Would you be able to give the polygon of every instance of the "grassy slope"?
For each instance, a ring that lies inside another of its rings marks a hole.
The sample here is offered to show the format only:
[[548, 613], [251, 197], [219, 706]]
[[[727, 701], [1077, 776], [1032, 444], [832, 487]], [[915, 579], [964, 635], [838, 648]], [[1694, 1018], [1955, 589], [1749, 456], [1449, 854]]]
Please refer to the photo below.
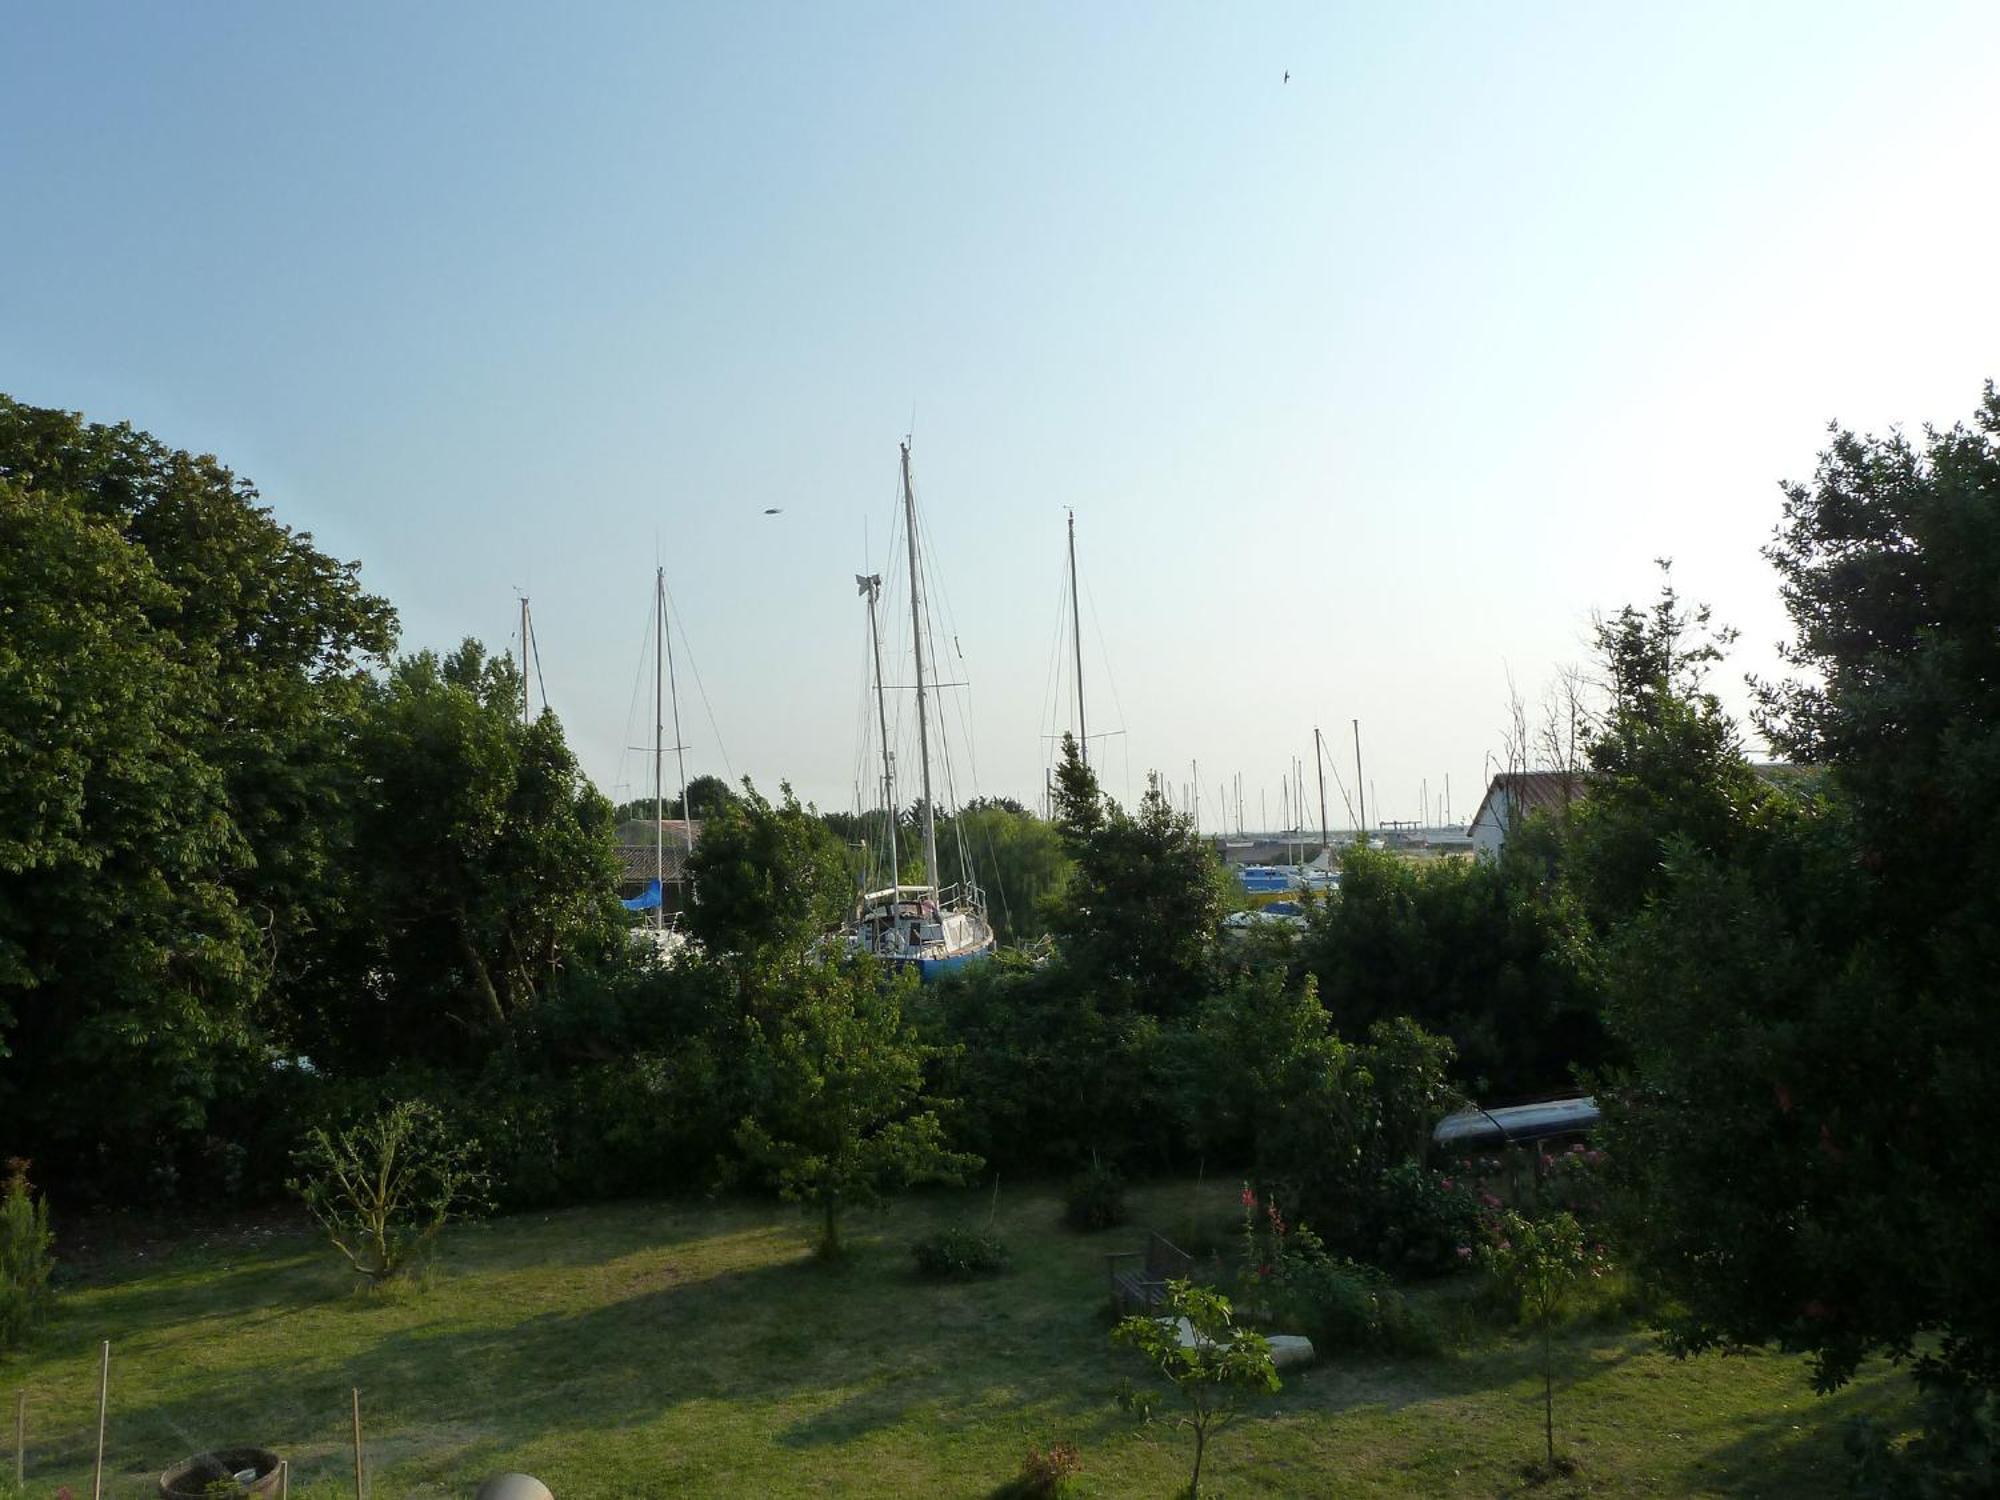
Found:
[[[1092, 1496], [1168, 1495], [1185, 1472], [1186, 1442], [1159, 1421], [1140, 1428], [1106, 1399], [1132, 1365], [1106, 1340], [1100, 1255], [1131, 1236], [1074, 1237], [1056, 1228], [1053, 1197], [1015, 1190], [1002, 1197], [998, 1227], [1016, 1253], [1011, 1275], [966, 1287], [933, 1287], [912, 1280], [904, 1248], [910, 1237], [959, 1214], [984, 1221], [984, 1195], [938, 1196], [856, 1221], [861, 1254], [833, 1273], [805, 1261], [799, 1220], [771, 1207], [625, 1206], [510, 1219], [457, 1232], [427, 1292], [359, 1296], [310, 1240], [275, 1238], [259, 1248], [200, 1246], [105, 1265], [93, 1284], [75, 1289], [31, 1355], [0, 1364], [0, 1387], [31, 1390], [30, 1494], [49, 1495], [64, 1481], [87, 1494], [98, 1338], [114, 1342], [109, 1495], [153, 1495], [149, 1474], [198, 1446], [257, 1441], [292, 1457], [300, 1496], [352, 1493], [346, 1439], [349, 1386], [361, 1387], [374, 1496], [470, 1495], [482, 1474], [514, 1466], [542, 1476], [563, 1500], [616, 1495], [981, 1496], [1014, 1471], [1029, 1444], [1069, 1439], [1082, 1446]], [[1840, 1489], [1839, 1419], [1903, 1409], [1902, 1381], [1879, 1371], [1833, 1399], [1812, 1397], [1798, 1361], [1762, 1354], [1675, 1363], [1631, 1331], [1574, 1333], [1558, 1398], [1559, 1435], [1582, 1460], [1580, 1479], [1541, 1494], [1818, 1496]], [[1518, 1466], [1539, 1443], [1538, 1368], [1525, 1344], [1505, 1342], [1436, 1360], [1338, 1359], [1294, 1378], [1263, 1413], [1220, 1439], [1210, 1475], [1218, 1495], [1487, 1496], [1519, 1490]], [[1168, 1228], [1189, 1218], [1191, 1189], [1140, 1194], [1140, 1219]], [[1219, 1221], [1231, 1200], [1212, 1187], [1203, 1212]]]

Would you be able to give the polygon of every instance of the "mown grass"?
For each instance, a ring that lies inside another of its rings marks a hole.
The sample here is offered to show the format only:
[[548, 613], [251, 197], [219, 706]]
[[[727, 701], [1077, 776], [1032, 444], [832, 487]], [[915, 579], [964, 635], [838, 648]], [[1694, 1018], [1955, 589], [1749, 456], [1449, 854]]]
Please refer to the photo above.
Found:
[[[1016, 1471], [1029, 1445], [1075, 1441], [1086, 1463], [1085, 1496], [1169, 1496], [1184, 1479], [1188, 1447], [1163, 1421], [1142, 1427], [1110, 1400], [1121, 1379], [1140, 1373], [1108, 1342], [1101, 1257], [1137, 1232], [1082, 1237], [1059, 1228], [1059, 1197], [1040, 1187], [1002, 1192], [995, 1226], [1013, 1250], [1013, 1270], [994, 1280], [935, 1286], [913, 1278], [908, 1241], [957, 1218], [983, 1226], [991, 1201], [983, 1191], [925, 1197], [855, 1221], [856, 1255], [832, 1270], [810, 1261], [800, 1220], [771, 1205], [625, 1205], [510, 1218], [451, 1233], [429, 1286], [361, 1294], [309, 1236], [277, 1234], [250, 1245], [216, 1237], [102, 1257], [31, 1350], [0, 1364], [0, 1388], [30, 1390], [29, 1494], [88, 1493], [98, 1339], [113, 1342], [108, 1495], [151, 1496], [161, 1467], [202, 1446], [257, 1442], [291, 1457], [299, 1497], [350, 1495], [349, 1388], [361, 1389], [372, 1497], [470, 1495], [483, 1475], [512, 1467], [540, 1475], [559, 1496], [985, 1496]], [[1908, 1405], [1902, 1377], [1879, 1369], [1831, 1399], [1812, 1396], [1799, 1361], [1763, 1352], [1677, 1363], [1631, 1326], [1581, 1324], [1563, 1338], [1557, 1428], [1579, 1471], [1534, 1494], [1817, 1496], [1838, 1494], [1845, 1469], [1838, 1428], [1852, 1414], [1899, 1417]], [[1224, 1496], [1486, 1496], [1530, 1493], [1521, 1467], [1538, 1453], [1540, 1382], [1533, 1346], [1499, 1334], [1453, 1354], [1416, 1360], [1331, 1356], [1217, 1443], [1204, 1492]], [[1175, 1231], [1193, 1214], [1220, 1227], [1234, 1204], [1227, 1188], [1172, 1185], [1135, 1194], [1135, 1220]]]

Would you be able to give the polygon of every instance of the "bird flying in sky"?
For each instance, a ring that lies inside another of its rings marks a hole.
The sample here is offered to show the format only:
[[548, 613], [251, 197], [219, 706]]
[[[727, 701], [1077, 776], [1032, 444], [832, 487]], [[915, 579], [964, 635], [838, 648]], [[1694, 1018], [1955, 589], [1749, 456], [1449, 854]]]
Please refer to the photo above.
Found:
[[764, 515], [769, 516], [777, 515], [782, 513], [782, 508], [771, 507], [773, 508], [766, 508], [763, 512]]

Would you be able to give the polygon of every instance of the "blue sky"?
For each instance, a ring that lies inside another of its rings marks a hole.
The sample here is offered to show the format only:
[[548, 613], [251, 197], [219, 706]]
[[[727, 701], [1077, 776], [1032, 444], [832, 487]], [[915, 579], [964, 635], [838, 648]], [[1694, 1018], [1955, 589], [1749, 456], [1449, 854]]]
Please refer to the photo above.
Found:
[[510, 635], [517, 588], [532, 593], [549, 696], [601, 786], [638, 791], [634, 698], [655, 558], [664, 564], [715, 721], [688, 695], [692, 768], [790, 781], [826, 807], [853, 803], [865, 636], [851, 575], [887, 565], [899, 438], [914, 424], [918, 484], [969, 690], [953, 690], [958, 788], [1033, 797], [1043, 774], [1066, 506], [1077, 510], [1089, 673], [1107, 785], [1128, 796], [1151, 765], [1213, 787], [1240, 771], [1253, 822], [1313, 733], [1362, 720], [1373, 816], [1416, 817], [1422, 782], [1469, 814], [1514, 681], [1533, 698], [1559, 663], [1584, 660], [1591, 614], [1652, 593], [1654, 556], [1745, 635], [1729, 677], [1770, 668], [1783, 621], [1759, 548], [1778, 518], [1778, 479], [1807, 476], [1829, 419], [1872, 429], [1960, 418], [2000, 366], [2000, 208], [1991, 169], [2000, 129], [2000, 6], [1488, 6], [273, 6], [16, 6], [0, 24], [0, 389], [219, 454], [400, 608], [406, 648]]

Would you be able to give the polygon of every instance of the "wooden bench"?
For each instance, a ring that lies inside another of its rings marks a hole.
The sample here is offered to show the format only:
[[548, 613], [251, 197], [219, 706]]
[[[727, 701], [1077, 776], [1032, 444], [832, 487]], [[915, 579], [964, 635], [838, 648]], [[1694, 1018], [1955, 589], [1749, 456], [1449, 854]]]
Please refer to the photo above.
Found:
[[1119, 1315], [1150, 1312], [1164, 1301], [1168, 1281], [1192, 1277], [1194, 1258], [1180, 1250], [1159, 1233], [1149, 1231], [1146, 1246], [1140, 1250], [1107, 1253], [1106, 1259], [1113, 1309]]

